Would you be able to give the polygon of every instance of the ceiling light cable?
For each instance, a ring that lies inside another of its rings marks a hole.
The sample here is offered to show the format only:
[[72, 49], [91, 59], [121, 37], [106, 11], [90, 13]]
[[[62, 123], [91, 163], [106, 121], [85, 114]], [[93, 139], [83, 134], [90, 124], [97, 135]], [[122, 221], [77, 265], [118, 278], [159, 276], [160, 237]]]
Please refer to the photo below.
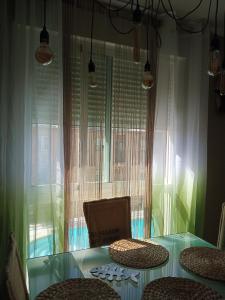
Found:
[[[184, 15], [180, 17], [176, 17], [176, 19], [180, 21], [184, 19], [192, 14], [196, 11], [198, 10], [198, 9], [205, 0], [200, 0], [198, 4], [192, 9]], [[162, 7], [163, 5], [164, 13], [165, 11], [167, 15], [173, 19], [174, 19], [173, 16], [173, 14], [172, 16], [168, 10], [167, 10], [163, 1], [162, 2]]]
[[[152, 74], [151, 67], [149, 60], [149, 34], [150, 16], [150, 4], [149, 2], [149, 7], [147, 17], [146, 34], [146, 41], [147, 45], [146, 54], [146, 63], [145, 63], [143, 76], [142, 85], [143, 89], [148, 90], [152, 88], [154, 84], [154, 78]], [[153, 6], [153, 0], [151, 0], [152, 2], [151, 6]], [[151, 13], [152, 15], [152, 12]]]
[[97, 86], [96, 77], [95, 69], [95, 65], [92, 59], [93, 49], [93, 38], [94, 22], [94, 18], [95, 4], [95, 0], [92, 0], [92, 11], [91, 28], [91, 42], [90, 53], [90, 57], [88, 66], [89, 80], [89, 87], [94, 88], [98, 87]]
[[112, 12], [118, 12], [124, 9], [128, 6], [130, 5], [132, 0], [130, 0], [127, 2], [122, 6], [118, 8], [109, 8], [109, 5], [104, 5], [101, 1], [97, 0], [95, 0], [98, 5], [107, 10], [110, 9], [111, 9]]
[[133, 27], [127, 31], [125, 32], [119, 30], [113, 22], [111, 14], [111, 10], [110, 7], [111, 9], [111, 4], [112, 0], [109, 0], [109, 11], [108, 9], [109, 18], [111, 25], [117, 33], [125, 35], [130, 33], [136, 28], [134, 27]]
[[190, 30], [186, 28], [179, 22], [179, 17], [178, 19], [175, 15], [175, 12], [170, 0], [168, 0], [168, 1], [172, 15], [172, 17], [166, 8], [164, 3], [163, 0], [161, 0], [162, 6], [164, 10], [167, 14], [169, 16], [175, 21], [177, 26], [182, 30], [186, 32], [191, 34], [195, 34], [202, 33], [206, 28], [208, 26], [210, 17], [211, 11], [212, 0], [209, 0], [209, 4], [208, 8], [207, 19], [205, 23], [200, 30]]

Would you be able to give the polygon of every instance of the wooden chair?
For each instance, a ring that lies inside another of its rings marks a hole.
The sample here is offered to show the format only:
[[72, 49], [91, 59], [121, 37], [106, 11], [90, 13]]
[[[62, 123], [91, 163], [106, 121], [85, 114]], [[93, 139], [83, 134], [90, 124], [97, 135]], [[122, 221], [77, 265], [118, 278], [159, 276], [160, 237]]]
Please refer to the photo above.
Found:
[[131, 220], [130, 197], [126, 196], [122, 197], [86, 202], [83, 203], [83, 208], [84, 214], [88, 229], [90, 247], [98, 247], [103, 245], [107, 245], [117, 240], [124, 238], [131, 238]]
[[217, 247], [222, 250], [225, 250], [225, 201], [222, 205], [221, 217], [220, 218], [219, 232], [218, 236]]
[[29, 298], [24, 275], [16, 243], [15, 239], [12, 233], [9, 238], [8, 256], [5, 269], [3, 289], [4, 298], [2, 299], [13, 300], [28, 300]]

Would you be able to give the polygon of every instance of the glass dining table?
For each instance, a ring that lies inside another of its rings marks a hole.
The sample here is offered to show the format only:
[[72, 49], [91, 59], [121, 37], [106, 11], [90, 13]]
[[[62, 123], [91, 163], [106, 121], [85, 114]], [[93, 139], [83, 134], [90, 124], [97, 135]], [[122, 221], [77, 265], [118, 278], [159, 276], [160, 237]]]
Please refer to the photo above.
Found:
[[[30, 299], [34, 299], [36, 295], [49, 286], [55, 283], [71, 278], [96, 278], [91, 274], [90, 270], [95, 267], [99, 267], [113, 262], [108, 252], [108, 247], [99, 247], [97, 248], [93, 248], [71, 252], [67, 252], [53, 255], [29, 259], [28, 258], [27, 263], [29, 282]], [[217, 291], [225, 298], [225, 283], [223, 282], [206, 279], [184, 269], [179, 263], [179, 256], [181, 251], [186, 248], [193, 246], [199, 246], [214, 247], [213, 245], [205, 241], [190, 233], [180, 233], [182, 234], [177, 234], [159, 237], [156, 237], [145, 241], [152, 241], [165, 247], [170, 253], [168, 261], [162, 265], [154, 268], [146, 269], [137, 269], [140, 273], [137, 284], [130, 279], [118, 281], [114, 280], [110, 282], [106, 279], [103, 280], [116, 290], [123, 300], [137, 300], [141, 299], [144, 287], [148, 283], [158, 278], [170, 276], [188, 278], [198, 281]]]

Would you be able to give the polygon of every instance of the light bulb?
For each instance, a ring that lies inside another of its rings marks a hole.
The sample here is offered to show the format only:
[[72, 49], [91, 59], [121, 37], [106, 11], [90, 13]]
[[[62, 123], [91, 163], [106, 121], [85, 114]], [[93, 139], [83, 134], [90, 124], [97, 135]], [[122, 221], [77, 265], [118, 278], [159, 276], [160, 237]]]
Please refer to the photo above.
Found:
[[219, 90], [220, 96], [225, 96], [225, 68], [223, 68], [220, 74]]
[[43, 65], [48, 65], [53, 61], [54, 55], [52, 51], [48, 45], [49, 44], [42, 42], [44, 43], [40, 43], [40, 45], [37, 49], [35, 53], [35, 57], [38, 62]]
[[97, 83], [96, 79], [95, 72], [89, 72], [89, 86], [92, 88], [96, 88], [97, 87]]
[[210, 52], [209, 62], [209, 66], [208, 75], [212, 76], [216, 76], [219, 73], [221, 64], [221, 55], [219, 50], [214, 50]]
[[210, 48], [209, 59], [209, 64], [208, 75], [211, 76], [216, 76], [220, 71], [221, 65], [221, 61], [220, 44], [219, 39], [217, 35], [214, 35], [214, 37], [211, 42]]
[[154, 78], [152, 74], [149, 62], [147, 61], [144, 68], [143, 79], [142, 83], [142, 87], [146, 90], [151, 89], [154, 84]]
[[49, 46], [49, 35], [47, 31], [45, 26], [44, 25], [43, 29], [40, 34], [40, 45], [37, 49], [35, 53], [35, 57], [37, 61], [41, 64], [45, 66], [50, 64], [53, 60], [54, 56], [54, 54]]
[[92, 88], [96, 88], [97, 86], [96, 76], [95, 69], [95, 65], [91, 58], [90, 59], [88, 66], [89, 78], [88, 77], [89, 81], [89, 86]]

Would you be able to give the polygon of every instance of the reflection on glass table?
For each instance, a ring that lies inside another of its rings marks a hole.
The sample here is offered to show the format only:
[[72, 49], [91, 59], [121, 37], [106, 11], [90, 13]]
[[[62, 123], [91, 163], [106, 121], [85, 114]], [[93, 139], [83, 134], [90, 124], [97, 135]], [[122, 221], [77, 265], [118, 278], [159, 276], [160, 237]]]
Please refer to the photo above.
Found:
[[69, 252], [65, 252], [67, 253], [62, 253], [54, 255], [40, 257], [36, 258], [28, 259], [27, 264], [29, 280], [30, 299], [34, 299], [40, 292], [48, 287], [53, 284], [67, 279], [74, 278], [79, 278], [83, 277], [77, 265], [73, 255]]
[[[137, 285], [130, 280], [124, 280], [119, 282], [115, 281], [109, 282], [106, 280], [120, 295], [123, 300], [137, 300], [141, 299], [142, 293], [145, 286], [149, 282], [162, 277], [169, 276], [189, 278], [202, 283], [216, 290], [225, 297], [225, 285], [223, 282], [219, 282], [202, 278], [194, 274], [183, 269], [179, 262], [179, 256], [181, 251], [185, 248], [192, 246], [203, 246], [212, 247], [214, 246], [201, 239], [189, 233], [182, 234], [178, 234], [154, 238], [151, 240], [162, 245], [169, 251], [170, 255], [168, 261], [162, 265], [155, 268], [147, 269], [139, 269], [140, 275]], [[73, 254], [84, 277], [89, 278], [93, 277], [90, 271], [92, 268], [113, 262], [108, 253], [107, 247], [103, 248], [96, 248], [73, 252]]]
[[[95, 248], [77, 251], [45, 257], [32, 259], [28, 260], [28, 266], [29, 284], [31, 299], [49, 285], [70, 278], [80, 277], [91, 278], [95, 277], [89, 272], [93, 268], [108, 264], [113, 262], [108, 253], [108, 247], [98, 247], [100, 248]], [[190, 233], [186, 233], [154, 238], [151, 240], [165, 247], [170, 252], [169, 260], [162, 265], [155, 268], [147, 269], [138, 269], [140, 272], [137, 284], [130, 279], [119, 281], [114, 280], [110, 282], [105, 279], [104, 280], [117, 291], [123, 300], [140, 300], [146, 284], [155, 279], [167, 276], [172, 276], [188, 278], [198, 281], [218, 291], [221, 295], [225, 297], [225, 286], [224, 282], [210, 280], [203, 278], [183, 269], [179, 262], [179, 255], [182, 250], [191, 246], [200, 246], [215, 247]]]

